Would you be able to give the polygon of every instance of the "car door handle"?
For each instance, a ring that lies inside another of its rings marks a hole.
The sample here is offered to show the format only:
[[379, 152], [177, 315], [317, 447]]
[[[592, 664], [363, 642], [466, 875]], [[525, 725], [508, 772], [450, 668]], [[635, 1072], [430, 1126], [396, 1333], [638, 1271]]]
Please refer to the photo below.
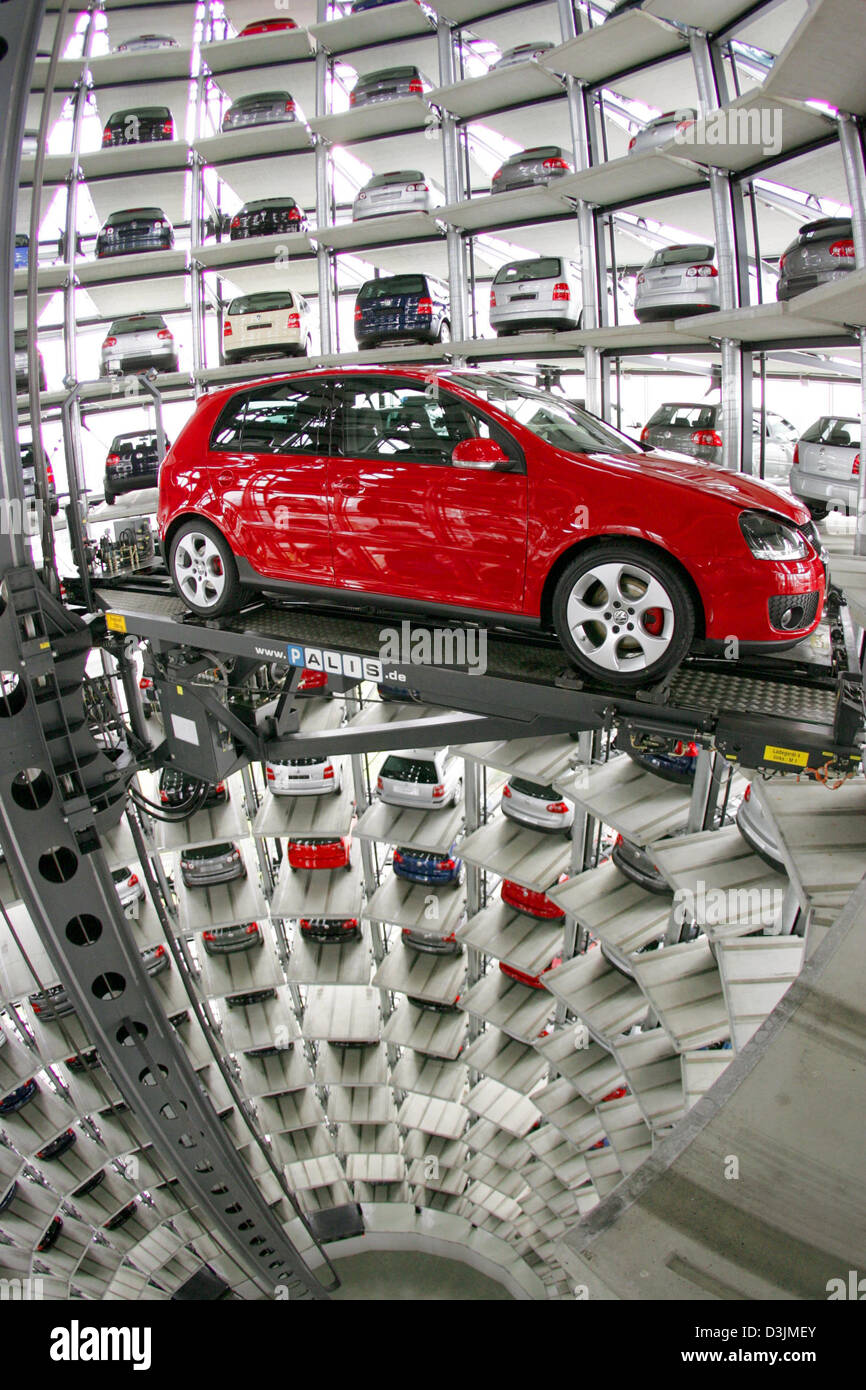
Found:
[[235, 481], [235, 475], [232, 470], [224, 469], [217, 474], [217, 482], [221, 488], [226, 488], [231, 487]]
[[346, 477], [338, 480], [335, 484], [335, 490], [347, 496], [354, 496], [360, 494], [363, 490], [363, 486], [358, 478], [351, 477]]

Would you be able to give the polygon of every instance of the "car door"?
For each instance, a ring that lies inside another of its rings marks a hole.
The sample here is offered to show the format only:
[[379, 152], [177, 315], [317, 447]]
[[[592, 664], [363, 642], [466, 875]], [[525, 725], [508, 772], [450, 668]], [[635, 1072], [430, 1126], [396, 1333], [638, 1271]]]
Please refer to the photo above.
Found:
[[234, 395], [218, 419], [212, 437], [208, 463], [212, 484], [223, 525], [235, 551], [263, 576], [302, 583], [331, 584], [334, 576], [329, 525], [327, 490], [333, 388], [329, 379], [285, 380]]
[[[519, 611], [523, 603], [527, 537], [527, 483], [523, 456], [512, 437], [455, 395], [432, 383], [373, 377], [347, 379], [336, 386], [334, 456], [329, 463], [329, 498], [336, 583], [343, 589], [492, 611]], [[453, 464], [451, 455], [456, 443], [478, 437], [494, 438], [510, 457], [507, 465], [488, 470]]]

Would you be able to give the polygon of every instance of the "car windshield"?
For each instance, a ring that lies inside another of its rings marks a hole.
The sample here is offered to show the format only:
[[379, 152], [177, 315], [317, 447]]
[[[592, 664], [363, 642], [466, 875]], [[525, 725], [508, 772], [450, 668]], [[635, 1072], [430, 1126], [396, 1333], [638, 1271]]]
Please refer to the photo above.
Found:
[[289, 309], [294, 308], [294, 299], [289, 291], [264, 294], [256, 294], [236, 298], [230, 302], [228, 310], [228, 317], [263, 311]]
[[624, 434], [563, 398], [498, 377], [483, 375], [474, 376], [455, 373], [450, 379], [460, 386], [472, 392], [486, 403], [509, 415], [514, 421], [553, 446], [570, 452], [591, 453], [642, 454], [641, 450]]
[[519, 281], [548, 279], [558, 277], [563, 273], [561, 260], [557, 257], [545, 257], [514, 262], [500, 268], [494, 279], [494, 285], [513, 283]]

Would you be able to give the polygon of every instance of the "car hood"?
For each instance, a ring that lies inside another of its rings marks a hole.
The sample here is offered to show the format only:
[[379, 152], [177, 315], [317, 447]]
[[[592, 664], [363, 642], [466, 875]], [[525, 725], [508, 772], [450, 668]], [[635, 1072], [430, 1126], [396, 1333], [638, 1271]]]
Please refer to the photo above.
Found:
[[[589, 458], [590, 463], [609, 473], [613, 471], [636, 478], [653, 478], [680, 486], [705, 495], [710, 495], [740, 508], [751, 508], [775, 512], [799, 526], [809, 521], [810, 515], [806, 507], [790, 498], [774, 486], [742, 474], [737, 474], [712, 465], [691, 461], [680, 455], [656, 454], [630, 455], [593, 453]], [[583, 456], [563, 453], [562, 458], [573, 462], [583, 462]]]

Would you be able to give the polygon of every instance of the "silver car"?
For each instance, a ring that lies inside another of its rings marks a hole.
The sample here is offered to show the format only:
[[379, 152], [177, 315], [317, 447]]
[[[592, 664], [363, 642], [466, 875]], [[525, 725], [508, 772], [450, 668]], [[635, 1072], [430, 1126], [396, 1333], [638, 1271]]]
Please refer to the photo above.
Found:
[[158, 49], [179, 47], [176, 39], [170, 36], [158, 34], [145, 34], [125, 41], [117, 46], [113, 51], [118, 53], [154, 50]]
[[277, 796], [300, 796], [330, 793], [339, 794], [342, 789], [342, 771], [339, 765], [335, 766], [332, 760], [324, 756], [312, 756], [303, 758], [271, 761], [266, 764], [266, 778], [269, 792]]
[[751, 784], [748, 785], [736, 814], [736, 823], [742, 837], [753, 851], [770, 866], [783, 875], [787, 872], [774, 828], [763, 811], [757, 799], [751, 795]]
[[121, 905], [125, 913], [130, 914], [136, 912], [139, 904], [144, 900], [145, 896], [144, 888], [136, 874], [132, 872], [128, 865], [112, 871], [112, 879], [115, 885]]
[[179, 366], [176, 342], [162, 315], [141, 313], [113, 320], [101, 348], [100, 376], [105, 377], [115, 374], [147, 370], [152, 367], [159, 371], [176, 372]]
[[352, 217], [354, 221], [402, 212], [430, 212], [438, 203], [438, 197], [423, 173], [419, 170], [405, 169], [375, 175], [360, 189], [353, 203]]
[[546, 832], [560, 832], [569, 833], [574, 821], [574, 804], [564, 799], [553, 787], [533, 782], [525, 778], [512, 776], [503, 788], [500, 806], [504, 815], [522, 826]]
[[498, 269], [491, 288], [489, 314], [491, 326], [500, 335], [530, 328], [558, 328], [567, 329], [579, 327], [582, 308], [581, 278], [576, 266], [562, 257], [550, 256], [510, 262]]
[[247, 878], [247, 871], [238, 846], [228, 841], [182, 851], [180, 859], [181, 876], [187, 888], [204, 887], [225, 883], [237, 879]]
[[491, 183], [491, 195], [529, 187], [542, 187], [555, 179], [574, 172], [573, 163], [562, 148], [552, 145], [526, 149], [510, 157], [493, 176]]
[[296, 106], [293, 98], [287, 90], [277, 90], [245, 96], [235, 101], [224, 116], [221, 129], [225, 132], [256, 126], [278, 123], [294, 122], [296, 118]]
[[385, 760], [377, 779], [377, 795], [386, 804], [424, 809], [434, 809], [458, 804], [462, 791], [462, 780], [459, 761], [448, 749], [438, 750], [414, 750], [401, 754], [390, 754]]
[[715, 246], [703, 244], [687, 244], [662, 248], [657, 251], [637, 276], [634, 306], [635, 315], [640, 323], [670, 319], [716, 311], [720, 303], [718, 268], [715, 264]]
[[418, 929], [403, 928], [401, 935], [403, 945], [414, 950], [432, 954], [447, 955], [460, 955], [462, 951], [462, 944], [457, 941], [455, 933], [443, 937], [434, 933]]
[[539, 40], [521, 44], [505, 51], [500, 58], [493, 66], [494, 71], [508, 68], [524, 62], [537, 60], [555, 47], [554, 42]]
[[421, 96], [432, 89], [434, 84], [415, 65], [399, 65], [359, 76], [349, 96], [350, 107], [354, 108], [393, 100], [410, 96]]
[[693, 109], [684, 109], [664, 113], [647, 124], [630, 139], [628, 150], [629, 154], [636, 154], [663, 146], [674, 140], [678, 131], [685, 131], [698, 120], [698, 112]]
[[792, 493], [807, 505], [813, 517], [819, 520], [826, 516], [830, 509], [844, 509], [849, 514], [856, 513], [859, 484], [861, 435], [860, 422], [856, 418], [825, 416], [813, 424], [800, 438], [795, 448], [789, 482]]
[[[723, 449], [722, 410], [720, 403], [666, 402], [656, 410], [641, 433], [640, 441], [662, 452], [680, 453], [704, 462], [721, 463]], [[767, 411], [764, 418], [763, 459], [763, 475], [766, 479], [786, 482], [794, 456], [796, 429], [788, 420], [774, 412]], [[762, 430], [761, 415], [758, 410], [753, 416], [753, 450], [752, 465], [756, 476], [760, 470], [762, 446]]]
[[652, 893], [660, 895], [669, 895], [671, 890], [669, 884], [655, 864], [647, 850], [618, 834], [611, 855], [611, 861], [626, 878]]
[[780, 276], [777, 286], [777, 298], [781, 301], [788, 300], [817, 287], [843, 278], [856, 268], [855, 247], [851, 220], [844, 218], [824, 218], [801, 227], [795, 240], [782, 255], [779, 266]]

